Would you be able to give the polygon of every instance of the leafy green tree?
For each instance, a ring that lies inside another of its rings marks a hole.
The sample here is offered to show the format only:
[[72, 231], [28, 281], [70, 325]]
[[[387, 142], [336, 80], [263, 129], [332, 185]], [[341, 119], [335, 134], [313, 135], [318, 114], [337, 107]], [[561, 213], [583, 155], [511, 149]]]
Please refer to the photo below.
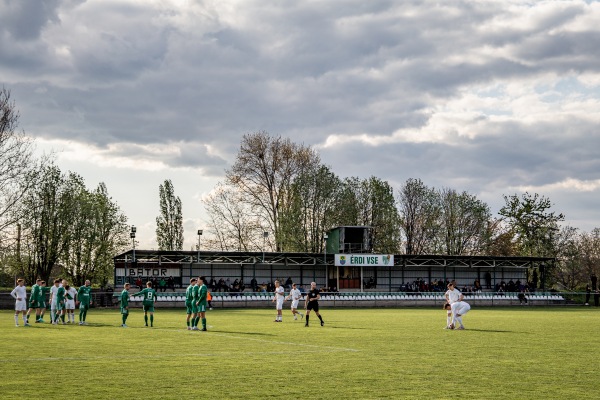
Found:
[[105, 285], [112, 276], [114, 265], [112, 257], [126, 248], [128, 244], [128, 232], [127, 219], [118, 206], [109, 196], [105, 184], [101, 183], [93, 192], [89, 192], [83, 184], [83, 180], [75, 176], [71, 186], [74, 196], [74, 202], [71, 207], [72, 223], [70, 233], [69, 244], [62, 259], [65, 271], [75, 285], [82, 285], [86, 279]]
[[516, 195], [504, 196], [506, 204], [500, 209], [499, 214], [504, 217], [506, 222], [510, 228], [515, 233], [520, 255], [545, 257], [555, 253], [554, 245], [555, 247], [554, 235], [558, 228], [558, 222], [564, 221], [564, 215], [548, 211], [553, 206], [548, 198], [537, 194], [532, 195], [527, 192], [520, 196]]
[[183, 222], [181, 201], [180, 198], [175, 196], [173, 184], [170, 180], [165, 180], [165, 182], [159, 186], [160, 214], [156, 219], [157, 226], [156, 231], [157, 239], [159, 250], [182, 250], [183, 246]]
[[489, 233], [487, 229], [492, 218], [488, 205], [467, 192], [459, 193], [452, 189], [443, 189], [440, 194], [439, 198], [441, 202], [442, 215], [444, 253], [447, 255], [471, 255], [480, 254], [488, 242], [488, 237]]
[[290, 203], [280, 215], [280, 229], [283, 247], [287, 251], [322, 252], [324, 248], [323, 234], [329, 230], [335, 222], [334, 210], [336, 209], [342, 193], [342, 182], [327, 166], [315, 165], [315, 166], [296, 177], [291, 187]]

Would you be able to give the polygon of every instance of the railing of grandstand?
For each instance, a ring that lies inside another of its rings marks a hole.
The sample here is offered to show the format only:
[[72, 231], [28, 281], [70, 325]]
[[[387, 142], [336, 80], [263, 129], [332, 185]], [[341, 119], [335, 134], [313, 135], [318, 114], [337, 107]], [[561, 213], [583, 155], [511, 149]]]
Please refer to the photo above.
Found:
[[[353, 292], [321, 293], [321, 301], [325, 307], [391, 307], [414, 306], [442, 306], [445, 301], [444, 292], [371, 292]], [[464, 300], [474, 306], [577, 306], [588, 305], [592, 307], [600, 301], [592, 292], [535, 292], [522, 295], [518, 293], [497, 293], [493, 292], [465, 293]], [[272, 307], [273, 292], [239, 292], [220, 292], [212, 293], [212, 307]], [[184, 293], [180, 292], [157, 292], [159, 306], [172, 307], [183, 307], [185, 302]], [[93, 292], [93, 307], [117, 307], [120, 291], [114, 292]], [[14, 300], [9, 293], [0, 293], [0, 309], [10, 309], [14, 307]], [[142, 299], [132, 295], [130, 299], [134, 306]]]

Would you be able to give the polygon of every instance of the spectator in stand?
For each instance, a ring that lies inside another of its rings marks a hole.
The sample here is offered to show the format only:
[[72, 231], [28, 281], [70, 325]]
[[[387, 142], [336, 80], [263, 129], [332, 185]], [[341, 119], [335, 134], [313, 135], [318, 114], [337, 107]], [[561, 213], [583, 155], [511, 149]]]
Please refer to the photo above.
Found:
[[217, 289], [217, 283], [213, 276], [210, 281], [209, 286], [210, 290], [215, 291], [216, 287]]
[[141, 291], [143, 283], [141, 276], [138, 276], [138, 277], [135, 282], [136, 285]]
[[171, 276], [170, 275], [167, 281], [168, 286], [171, 291], [174, 291], [175, 289], [175, 281], [173, 277]]
[[220, 278], [219, 282], [218, 280], [218, 290], [219, 292], [224, 291], [226, 291], [227, 286], [226, 288], [225, 280], [223, 278]]
[[291, 278], [292, 277], [288, 277], [285, 283], [284, 288], [290, 290], [292, 286], [293, 282]]
[[259, 291], [258, 290], [258, 285], [257, 281], [255, 277], [253, 277], [250, 283], [252, 291], [255, 292]]
[[584, 306], [588, 306], [590, 301], [591, 295], [591, 290], [590, 285], [586, 285], [586, 294]]
[[163, 278], [161, 278], [159, 282], [159, 290], [162, 292], [166, 292], [167, 284], [166, 280]]
[[474, 292], [476, 292], [480, 293], [482, 290], [482, 286], [481, 288], [480, 282], [477, 278], [474, 282]]
[[486, 283], [486, 287], [487, 289], [491, 289], [491, 279], [492, 281], [491, 273], [488, 271], [485, 272], [484, 278]]

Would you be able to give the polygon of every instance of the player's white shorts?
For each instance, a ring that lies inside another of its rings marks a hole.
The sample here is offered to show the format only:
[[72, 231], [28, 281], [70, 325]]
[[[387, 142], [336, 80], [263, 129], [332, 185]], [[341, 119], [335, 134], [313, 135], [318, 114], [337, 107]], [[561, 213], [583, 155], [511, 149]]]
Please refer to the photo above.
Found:
[[461, 301], [456, 303], [452, 306], [453, 312], [457, 315], [465, 315], [471, 308], [469, 304], [465, 302]]
[[284, 299], [285, 298], [281, 297], [280, 298], [276, 300], [276, 309], [278, 310], [282, 310], [284, 301]]
[[291, 309], [296, 309], [298, 308], [299, 300], [292, 300]]
[[75, 308], [75, 300], [73, 299], [67, 299], [67, 300], [65, 304], [65, 309], [70, 310], [74, 310]]
[[15, 311], [27, 311], [27, 304], [25, 299], [21, 300], [17, 300], [15, 303]]

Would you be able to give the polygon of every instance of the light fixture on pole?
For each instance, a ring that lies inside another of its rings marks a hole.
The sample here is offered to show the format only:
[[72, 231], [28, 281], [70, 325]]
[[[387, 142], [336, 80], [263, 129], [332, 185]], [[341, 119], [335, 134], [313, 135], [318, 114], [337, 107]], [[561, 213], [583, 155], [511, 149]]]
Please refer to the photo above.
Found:
[[266, 241], [268, 236], [268, 232], [266, 231], [264, 231], [263, 234], [263, 254], [262, 261], [264, 264], [265, 260], [265, 253]]
[[131, 227], [130, 236], [131, 240], [132, 238], [133, 256], [133, 261], [135, 264], [135, 243], [136, 231], [136, 227], [132, 225]]
[[199, 264], [200, 260], [200, 249], [201, 237], [203, 233], [203, 231], [204, 230], [200, 229], [197, 231], [198, 237], [197, 261]]

